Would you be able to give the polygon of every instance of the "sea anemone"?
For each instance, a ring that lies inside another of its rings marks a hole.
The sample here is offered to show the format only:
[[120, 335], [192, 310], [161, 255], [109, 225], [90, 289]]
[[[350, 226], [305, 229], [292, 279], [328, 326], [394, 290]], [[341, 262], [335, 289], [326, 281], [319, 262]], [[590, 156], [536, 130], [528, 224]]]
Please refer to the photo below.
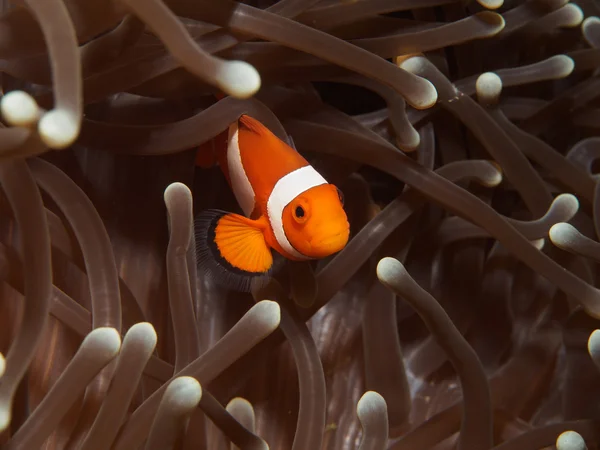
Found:
[[[16, 0], [2, 3], [0, 57], [2, 73], [0, 171], [0, 450], [71, 449], [418, 450], [600, 449], [600, 192], [597, 161], [600, 157], [600, 6], [593, 0], [251, 0], [245, 1], [79, 0]], [[297, 148], [322, 175], [343, 190], [352, 238], [341, 252], [319, 261], [289, 262], [253, 293], [240, 293], [218, 284], [197, 269], [194, 217], [205, 208], [238, 208], [219, 167], [196, 167], [196, 156], [242, 114], [250, 114]]]

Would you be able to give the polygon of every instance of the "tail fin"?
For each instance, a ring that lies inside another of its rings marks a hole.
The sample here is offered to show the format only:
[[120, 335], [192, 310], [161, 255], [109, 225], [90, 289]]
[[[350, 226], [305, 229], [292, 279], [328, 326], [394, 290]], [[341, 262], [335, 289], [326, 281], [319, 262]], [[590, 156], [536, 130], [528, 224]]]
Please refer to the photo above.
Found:
[[205, 142], [199, 146], [196, 154], [195, 163], [196, 166], [207, 169], [213, 167], [217, 162], [216, 152], [214, 147], [215, 145], [214, 139], [212, 139], [206, 142]]
[[[214, 138], [200, 145], [196, 154], [195, 163], [196, 166], [207, 169], [216, 165], [218, 161], [218, 151], [220, 150], [219, 146], [223, 145], [224, 140], [226, 147], [227, 131], [226, 132], [221, 133]], [[214, 94], [217, 100], [221, 100], [227, 96], [220, 91]]]
[[217, 283], [236, 291], [248, 292], [267, 280], [270, 274], [273, 263], [273, 257], [270, 249], [265, 240], [261, 226], [255, 221], [239, 215], [219, 210], [205, 210], [198, 215], [195, 221], [196, 231], [196, 248], [199, 268], [207, 275], [213, 278]]
[[198, 147], [195, 160], [195, 165], [202, 168], [210, 168], [216, 165], [219, 161], [220, 153], [226, 152], [228, 135], [228, 130], [225, 130], [217, 135], [213, 138], [205, 142]]

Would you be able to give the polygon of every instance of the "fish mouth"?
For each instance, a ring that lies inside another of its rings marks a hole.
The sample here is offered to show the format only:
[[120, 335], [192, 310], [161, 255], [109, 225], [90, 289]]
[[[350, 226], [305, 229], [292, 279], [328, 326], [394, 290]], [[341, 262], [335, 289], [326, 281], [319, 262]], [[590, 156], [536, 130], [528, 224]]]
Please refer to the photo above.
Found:
[[321, 253], [329, 255], [337, 252], [344, 248], [348, 240], [349, 231], [345, 230], [320, 240], [311, 242], [311, 247]]

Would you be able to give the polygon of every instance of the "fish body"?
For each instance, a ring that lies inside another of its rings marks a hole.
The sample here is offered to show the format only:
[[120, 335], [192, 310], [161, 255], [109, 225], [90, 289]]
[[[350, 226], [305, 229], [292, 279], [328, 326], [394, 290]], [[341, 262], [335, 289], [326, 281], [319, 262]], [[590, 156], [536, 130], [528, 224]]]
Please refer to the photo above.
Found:
[[[226, 132], [216, 138], [210, 150], [214, 151], [217, 160], [245, 216], [218, 210], [205, 210], [197, 218], [197, 240], [199, 264], [218, 281], [234, 289], [244, 291], [250, 290], [253, 279], [268, 275], [273, 265], [272, 248], [289, 260], [302, 261], [326, 257], [341, 250], [347, 243], [349, 236], [349, 226], [340, 191], [330, 184], [293, 148], [276, 136], [256, 119], [243, 114]], [[206, 166], [206, 160], [199, 156], [197, 164]]]

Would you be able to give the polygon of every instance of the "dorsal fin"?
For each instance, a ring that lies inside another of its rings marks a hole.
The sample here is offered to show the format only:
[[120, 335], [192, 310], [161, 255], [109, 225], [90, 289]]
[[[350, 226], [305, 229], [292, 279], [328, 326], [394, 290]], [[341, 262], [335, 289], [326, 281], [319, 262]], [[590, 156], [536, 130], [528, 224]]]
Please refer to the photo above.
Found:
[[258, 135], [265, 137], [276, 137], [270, 130], [257, 120], [247, 115], [242, 115], [239, 119], [239, 126], [244, 128]]

